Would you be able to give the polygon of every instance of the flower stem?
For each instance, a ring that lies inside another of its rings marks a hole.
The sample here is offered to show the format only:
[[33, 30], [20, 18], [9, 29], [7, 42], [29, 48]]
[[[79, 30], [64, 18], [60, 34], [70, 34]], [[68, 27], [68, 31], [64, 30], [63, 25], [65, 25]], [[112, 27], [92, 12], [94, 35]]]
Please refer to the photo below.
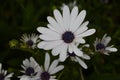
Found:
[[94, 65], [94, 69], [97, 75], [99, 75], [100, 74], [96, 66], [97, 65]]
[[80, 67], [80, 72], [81, 80], [85, 80], [84, 79], [83, 73], [81, 68]]
[[62, 75], [64, 71], [65, 70], [63, 70], [58, 77], [58, 80], [59, 80]]

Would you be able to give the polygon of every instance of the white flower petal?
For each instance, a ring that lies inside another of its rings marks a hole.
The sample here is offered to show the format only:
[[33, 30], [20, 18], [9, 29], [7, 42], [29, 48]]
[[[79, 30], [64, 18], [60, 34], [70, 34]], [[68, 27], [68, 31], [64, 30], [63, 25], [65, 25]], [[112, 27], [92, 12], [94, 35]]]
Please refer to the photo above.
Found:
[[95, 33], [95, 29], [90, 29], [77, 36], [78, 37], [84, 37], [89, 36]]
[[12, 77], [14, 73], [11, 73], [7, 75], [6, 78], [8, 78]]
[[59, 29], [57, 29], [59, 28], [51, 25], [51, 24], [47, 24], [47, 27], [52, 30], [60, 34], [60, 33], [64, 32], [62, 31]]
[[84, 10], [82, 10], [77, 17], [73, 25], [70, 25], [74, 27], [72, 30], [73, 32], [76, 31], [83, 21], [86, 15], [86, 11]]
[[83, 57], [83, 52], [77, 48], [78, 47], [74, 45], [73, 46], [72, 45], [74, 52], [76, 55], [81, 57], [82, 55]]
[[60, 40], [61, 39], [60, 35], [56, 34], [50, 35], [52, 34], [43, 35], [45, 34], [38, 36], [43, 40]]
[[71, 17], [70, 21], [71, 19], [70, 24], [70, 31], [71, 31], [75, 28], [73, 26], [78, 14], [78, 7], [74, 7], [71, 12]]
[[7, 70], [3, 70], [5, 76], [7, 74]]
[[52, 54], [53, 56], [57, 56], [62, 50], [64, 45], [64, 43], [60, 45], [53, 48], [52, 50]]
[[76, 59], [77, 59], [79, 64], [85, 69], [87, 69], [87, 66], [80, 58], [76, 57]]
[[37, 47], [41, 49], [45, 48], [43, 47], [48, 43], [45, 41], [40, 41], [42, 42], [38, 43]]
[[48, 16], [47, 19], [50, 24], [54, 26], [59, 28], [59, 26], [55, 19], [51, 18], [53, 17]]
[[109, 56], [110, 54], [109, 55], [107, 50], [106, 52], [102, 53]]
[[51, 80], [51, 79], [56, 80], [58, 80], [54, 78], [56, 78], [56, 76], [52, 76], [51, 74], [50, 79]]
[[94, 45], [96, 51], [96, 45], [99, 43], [101, 43], [101, 40], [97, 38], [96, 37], [96, 41], [95, 39], [93, 46]]
[[88, 29], [87, 25], [88, 25], [89, 22], [87, 21], [85, 22], [75, 31], [75, 35], [78, 35], [82, 33]]
[[54, 74], [58, 72], [64, 68], [64, 67], [65, 66], [61, 65], [55, 68], [54, 69], [51, 73], [50, 71], [50, 74]]
[[26, 67], [25, 66], [21, 65], [21, 66], [25, 71]]
[[117, 50], [117, 48], [106, 47], [105, 49], [110, 51], [111, 52], [116, 52]]
[[84, 47], [90, 47], [90, 45], [89, 44], [85, 44], [85, 45], [82, 46]]
[[76, 42], [84, 44], [85, 42], [85, 40], [84, 39], [80, 37], [76, 37], [75, 39], [75, 43]]
[[50, 24], [51, 26], [52, 24], [52, 26], [56, 31], [57, 32], [61, 33], [62, 31], [63, 33], [63, 30], [60, 25], [60, 24], [57, 23], [52, 17], [48, 16], [47, 19]]
[[22, 80], [30, 80], [28, 76], [23, 76], [19, 79]]
[[61, 14], [58, 10], [54, 10], [54, 14], [55, 18], [60, 26], [61, 30], [65, 31], [63, 19]]
[[59, 33], [59, 30], [58, 32], [56, 27], [51, 25], [52, 24], [47, 24], [47, 27], [52, 30]]
[[83, 54], [82, 58], [88, 60], [90, 60], [90, 56], [86, 55], [88, 54]]
[[[106, 47], [111, 40], [111, 37], [106, 37], [104, 43], [104, 44]], [[102, 41], [101, 40], [101, 42], [102, 42]]]
[[51, 41], [47, 42], [47, 43], [44, 47], [45, 50], [49, 50], [54, 48], [54, 47], [58, 46], [64, 42], [61, 40], [54, 40], [56, 41]]
[[63, 9], [63, 20], [65, 29], [68, 30], [69, 29], [70, 21], [70, 11], [68, 7], [69, 6], [64, 6]]
[[103, 44], [106, 38], [107, 34], [103, 34], [105, 35], [103, 36], [101, 41]]
[[75, 45], [72, 43], [68, 45], [68, 52], [70, 53], [74, 52], [73, 51], [72, 45]]
[[30, 63], [28, 59], [26, 59], [23, 61], [23, 65], [26, 67], [30, 66], [29, 63]]
[[63, 62], [63, 60], [64, 62], [67, 57], [67, 49], [68, 45], [67, 44], [63, 46], [59, 55], [59, 60]]
[[0, 62], [0, 74], [2, 69], [2, 64]]
[[30, 62], [32, 62], [31, 65], [36, 66], [38, 66], [38, 64], [33, 57], [30, 57]]
[[67, 57], [67, 52], [65, 53], [66, 52], [62, 53], [62, 51], [59, 55], [59, 60], [62, 62], [64, 62]]
[[37, 28], [38, 32], [39, 32], [43, 34], [58, 34], [58, 33], [50, 29], [43, 27], [39, 27]]
[[58, 60], [54, 60], [50, 66], [48, 71], [49, 73], [53, 71], [54, 69], [58, 64]]
[[45, 58], [45, 64], [44, 62], [45, 71], [47, 71], [49, 67], [50, 63], [50, 57], [48, 53], [46, 53]]

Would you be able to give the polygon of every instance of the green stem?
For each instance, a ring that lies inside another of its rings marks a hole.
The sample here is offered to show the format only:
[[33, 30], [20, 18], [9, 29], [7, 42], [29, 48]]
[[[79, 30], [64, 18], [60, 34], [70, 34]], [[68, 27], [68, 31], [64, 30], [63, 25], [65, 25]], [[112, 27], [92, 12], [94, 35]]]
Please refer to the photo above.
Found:
[[83, 73], [81, 68], [80, 67], [80, 72], [81, 80], [85, 80], [84, 79]]
[[60, 74], [57, 79], [59, 80], [62, 75], [64, 71], [64, 69]]
[[97, 65], [94, 65], [94, 69], [97, 75], [99, 75], [100, 74], [96, 66]]

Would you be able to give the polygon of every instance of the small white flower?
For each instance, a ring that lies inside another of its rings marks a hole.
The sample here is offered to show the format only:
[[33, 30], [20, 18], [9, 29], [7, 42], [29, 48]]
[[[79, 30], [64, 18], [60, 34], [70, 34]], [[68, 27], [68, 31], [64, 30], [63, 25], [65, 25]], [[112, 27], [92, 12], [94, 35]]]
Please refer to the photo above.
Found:
[[117, 48], [114, 48], [112, 44], [112, 46], [107, 46], [110, 41], [111, 41], [111, 37], [107, 36], [107, 34], [105, 34], [102, 39], [102, 40], [98, 38], [96, 38], [96, 41], [94, 43], [95, 51], [98, 52], [102, 53], [106, 55], [110, 55], [108, 53], [112, 52], [116, 52], [117, 50]]
[[13, 75], [13, 73], [11, 73], [7, 75], [7, 71], [3, 69], [2, 68], [2, 64], [0, 62], [0, 80], [12, 80], [10, 79]]
[[50, 57], [48, 53], [47, 52], [45, 58], [44, 69], [41, 65], [40, 75], [40, 79], [37, 80], [58, 80], [54, 78], [57, 76], [53, 76], [54, 74], [60, 71], [65, 67], [62, 65], [57, 66], [59, 61], [58, 60], [54, 60], [51, 64], [50, 66]]
[[24, 34], [22, 35], [20, 40], [28, 46], [28, 47], [33, 49], [36, 48], [37, 43], [40, 41], [39, 38], [39, 36], [35, 34], [33, 34], [29, 35], [31, 34], [26, 35], [28, 34]]
[[74, 7], [71, 12], [71, 14], [69, 9], [68, 6], [64, 6], [63, 9], [63, 14], [62, 14], [57, 10], [58, 9], [54, 10], [54, 13], [55, 19], [49, 16], [48, 18], [47, 16], [47, 19], [49, 23], [47, 26], [49, 28], [42, 27], [38, 27], [37, 29], [39, 33], [40, 31], [41, 35], [39, 36], [41, 40], [44, 40], [39, 43], [38, 44], [38, 48], [39, 48], [43, 49], [48, 50], [52, 49], [52, 54], [55, 56], [59, 54], [60, 54], [60, 58], [59, 56], [60, 61], [64, 61], [66, 59], [68, 51], [69, 53], [73, 52], [78, 56], [83, 56], [83, 52], [78, 49], [77, 46], [75, 46], [76, 43], [83, 44], [85, 43], [84, 37], [92, 35], [94, 32], [95, 34], [95, 29], [90, 29], [89, 31], [87, 26], [89, 22], [87, 21], [83, 23], [82, 23], [86, 15], [86, 11], [84, 10], [82, 10], [78, 15], [78, 7]]
[[[87, 69], [88, 68], [86, 64], [83, 60], [83, 59], [86, 60], [90, 60], [90, 56], [86, 55], [88, 54], [83, 53], [83, 56], [80, 57], [74, 54], [74, 52], [70, 53], [68, 53], [68, 56], [70, 56], [71, 60], [77, 62], [85, 69]], [[80, 49], [81, 51], [83, 47], [90, 47], [88, 46], [90, 45], [87, 44], [83, 45]]]
[[[73, 1], [75, 2], [71, 2], [67, 4], [69, 7], [71, 9], [76, 6], [76, 0]], [[66, 7], [66, 4], [64, 2], [61, 7], [61, 9], [62, 11], [65, 5]]]
[[20, 76], [17, 77], [21, 79], [19, 80], [35, 80], [39, 79], [39, 72], [40, 68], [39, 64], [35, 61], [33, 57], [30, 57], [30, 60], [26, 59], [23, 61], [23, 65], [20, 66], [25, 70], [20, 71], [25, 74], [24, 75]]

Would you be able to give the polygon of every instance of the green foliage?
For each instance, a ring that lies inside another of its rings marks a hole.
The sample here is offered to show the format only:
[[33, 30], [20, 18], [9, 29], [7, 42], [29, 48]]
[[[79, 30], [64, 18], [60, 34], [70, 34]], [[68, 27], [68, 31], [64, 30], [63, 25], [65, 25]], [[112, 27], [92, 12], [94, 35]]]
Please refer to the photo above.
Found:
[[[17, 80], [17, 75], [20, 75], [21, 66], [22, 62], [25, 58], [29, 58], [31, 56], [35, 57], [38, 63], [43, 63], [44, 57], [44, 52], [41, 50], [19, 49], [15, 47], [18, 46], [19, 40], [21, 35], [25, 33], [38, 33], [36, 29], [39, 26], [46, 26], [47, 22], [47, 16], [53, 16], [53, 10], [56, 8], [61, 9], [59, 8], [63, 5], [61, 4], [64, 3], [68, 4], [70, 2], [74, 2], [71, 0], [0, 0], [0, 6], [1, 4], [0, 11], [0, 49], [1, 47], [0, 55], [0, 62], [4, 65], [7, 70], [8, 68], [8, 72], [16, 72], [15, 77], [14, 76], [12, 80]], [[101, 56], [101, 54], [96, 56], [96, 55], [91, 57], [91, 60], [87, 62], [88, 68], [87, 70], [82, 69], [85, 80], [120, 80], [120, 67], [119, 69], [120, 63], [120, 16], [120, 12], [119, 5], [120, 1], [118, 0], [108, 0], [108, 3], [104, 3], [104, 0], [77, 0], [77, 5], [79, 6], [79, 10], [85, 9], [87, 12], [86, 20], [90, 21], [89, 26], [89, 28], [94, 28], [96, 29], [96, 33], [92, 36], [93, 38], [90, 37], [86, 38], [91, 45], [94, 52], [93, 43], [96, 37], [100, 37], [101, 38], [106, 32], [110, 37], [111, 35], [112, 39], [111, 44], [114, 44], [117, 49], [118, 47], [118, 52], [114, 53], [113, 54], [112, 52], [110, 56]], [[57, 76], [60, 80], [81, 80], [79, 70], [80, 66], [77, 64], [70, 62], [70, 63], [66, 61], [67, 62], [64, 62], [66, 68]], [[53, 57], [53, 59], [55, 58], [57, 57]]]

